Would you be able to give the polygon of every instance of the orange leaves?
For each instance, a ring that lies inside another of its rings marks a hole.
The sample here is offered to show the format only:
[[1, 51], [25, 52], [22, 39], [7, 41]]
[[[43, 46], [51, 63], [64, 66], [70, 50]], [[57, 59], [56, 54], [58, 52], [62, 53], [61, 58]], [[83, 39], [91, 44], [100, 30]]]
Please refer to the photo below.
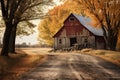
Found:
[[40, 34], [39, 38], [41, 38], [45, 40], [47, 42], [52, 45], [53, 40], [52, 36], [62, 27], [64, 21], [68, 16], [70, 13], [75, 13], [79, 14], [81, 11], [80, 12], [81, 7], [78, 0], [69, 0], [67, 1], [63, 4], [59, 6], [57, 6], [52, 9], [48, 12], [49, 14], [49, 16], [42, 20], [42, 21], [39, 26], [39, 32], [40, 32], [39, 36]]

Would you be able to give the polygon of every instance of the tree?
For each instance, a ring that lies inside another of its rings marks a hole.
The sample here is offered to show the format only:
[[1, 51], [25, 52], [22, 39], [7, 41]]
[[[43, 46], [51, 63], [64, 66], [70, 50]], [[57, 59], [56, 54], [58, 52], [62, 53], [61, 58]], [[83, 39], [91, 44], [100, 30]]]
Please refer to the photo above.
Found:
[[53, 36], [62, 26], [64, 21], [69, 15], [69, 14], [73, 12], [73, 13], [80, 14], [81, 13], [80, 9], [81, 9], [80, 3], [77, 3], [80, 1], [76, 0], [66, 0], [68, 1], [64, 2], [64, 4], [57, 6], [50, 10], [49, 9], [48, 15], [49, 13], [49, 16], [44, 18], [40, 23], [39, 28], [39, 33], [40, 31], [39, 38], [40, 41], [38, 42], [41, 42], [41, 37], [44, 41], [45, 41], [47, 45], [51, 45], [52, 47], [53, 43]]
[[[17, 31], [15, 31], [16, 33], [15, 37], [14, 35], [11, 35], [9, 47], [9, 52], [11, 53], [15, 53], [15, 39], [16, 35], [19, 36], [23, 36], [21, 35], [25, 36], [23, 35], [29, 35], [33, 33], [34, 32], [33, 27], [34, 29], [35, 25], [28, 21], [23, 21], [19, 23], [17, 27]], [[13, 30], [13, 32], [14, 32], [14, 31]], [[14, 37], [14, 38], [13, 39], [13, 37]]]
[[3, 41], [3, 45], [1, 53], [2, 56], [8, 56], [9, 51], [9, 47], [11, 38], [15, 41], [16, 33], [17, 26], [19, 22], [27, 20], [31, 20], [33, 19], [40, 18], [42, 14], [43, 17], [43, 14], [39, 12], [41, 12], [41, 10], [39, 5], [46, 4], [47, 4], [53, 0], [0, 0], [0, 2], [2, 14], [3, 19], [5, 23], [5, 27], [6, 25]]
[[36, 25], [28, 21], [22, 21], [24, 22], [20, 22], [18, 25], [16, 34], [18, 35], [16, 36], [22, 36], [26, 35], [27, 36], [34, 33], [35, 31], [32, 29], [36, 27]]
[[[32, 34], [34, 32], [33, 28], [37, 25], [35, 25], [29, 21], [23, 21], [19, 23], [17, 27], [17, 33], [16, 31], [17, 36], [22, 36], [27, 35], [25, 36]], [[15, 45], [15, 39], [14, 39], [11, 37], [9, 48], [9, 52], [14, 53], [15, 51], [15, 47], [14, 49]], [[1, 17], [0, 24], [0, 32], [2, 35], [5, 25], [3, 20]], [[3, 38], [1, 37], [0, 37], [1, 40]]]
[[41, 38], [45, 39], [45, 44], [46, 42], [49, 46], [50, 45], [54, 43], [52, 41], [54, 40], [51, 40], [53, 35], [49, 27], [50, 22], [49, 25], [48, 23], [49, 21], [47, 19], [43, 19], [45, 20], [42, 20], [40, 25], [42, 25], [42, 27], [39, 27], [40, 33], [39, 38], [40, 36], [39, 40], [41, 44]]
[[118, 35], [120, 27], [120, 17], [119, 19], [120, 15], [120, 7], [119, 9], [120, 5], [120, 1], [118, 0], [79, 0], [81, 4], [81, 6], [82, 6], [85, 13], [90, 16], [99, 23], [97, 25], [101, 26], [103, 30], [104, 34], [104, 36], [107, 46], [108, 49], [115, 50], [116, 48], [118, 37]]

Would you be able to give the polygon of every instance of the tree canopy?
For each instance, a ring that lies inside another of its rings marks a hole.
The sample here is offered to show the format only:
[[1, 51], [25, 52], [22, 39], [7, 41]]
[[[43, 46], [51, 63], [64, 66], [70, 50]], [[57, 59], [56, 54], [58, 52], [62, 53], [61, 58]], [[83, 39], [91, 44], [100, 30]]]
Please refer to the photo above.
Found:
[[114, 50], [115, 50], [117, 43], [120, 26], [120, 17], [119, 19], [120, 15], [120, 7], [119, 9], [120, 5], [120, 1], [118, 0], [79, 0], [81, 4], [82, 4], [84, 5], [80, 5], [83, 7], [84, 13], [88, 13], [86, 14], [92, 16], [90, 17], [94, 19], [97, 24], [97, 26], [103, 27], [102, 28], [104, 32], [104, 35], [106, 42], [108, 48]]
[[69, 15], [69, 14], [73, 12], [74, 13], [75, 13], [79, 14], [81, 11], [80, 12], [81, 6], [77, 6], [81, 4], [78, 3], [78, 0], [73, 0], [75, 1], [69, 0], [67, 1], [63, 4], [56, 7], [55, 7], [48, 12], [49, 16], [46, 17], [40, 22], [39, 27], [39, 33], [40, 31], [39, 36], [40, 41], [41, 43], [41, 38], [45, 40], [45, 41], [48, 45], [52, 45], [53, 43], [53, 36], [62, 26], [64, 21]]
[[114, 49], [116, 48], [117, 40], [119, 40], [119, 35], [118, 35], [120, 27], [120, 7], [119, 9], [120, 5], [120, 1], [118, 0], [73, 0], [75, 1], [70, 0], [66, 0], [66, 2], [62, 5], [56, 7], [49, 11], [50, 16], [45, 18], [46, 19], [43, 19], [39, 26], [39, 32], [40, 30], [39, 38], [41, 38], [43, 39], [50, 44], [53, 44], [53, 40], [52, 36], [62, 27], [63, 23], [63, 22], [67, 17], [70, 13], [83, 14], [81, 15], [89, 16], [92, 20], [94, 24], [92, 24], [96, 27], [102, 27], [102, 28], [104, 32], [104, 37], [106, 41], [106, 44], [110, 47], [108, 48]]
[[[8, 56], [8, 52], [10, 51], [14, 52], [15, 46], [16, 31], [18, 26], [17, 26], [19, 22], [28, 20], [32, 20], [37, 18], [37, 19], [42, 17], [44, 14], [42, 8], [43, 5], [47, 5], [53, 1], [51, 0], [0, 0], [0, 6], [2, 14], [2, 17], [4, 21], [5, 25], [5, 28], [6, 26], [3, 40], [3, 47], [1, 53], [1, 55], [6, 56]], [[12, 49], [14, 50], [9, 50]]]

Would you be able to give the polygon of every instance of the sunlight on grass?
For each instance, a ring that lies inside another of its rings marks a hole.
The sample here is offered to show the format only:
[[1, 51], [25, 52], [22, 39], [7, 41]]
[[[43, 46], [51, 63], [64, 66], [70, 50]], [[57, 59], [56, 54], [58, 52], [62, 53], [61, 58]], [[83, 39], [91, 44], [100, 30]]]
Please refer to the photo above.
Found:
[[85, 54], [89, 54], [92, 55], [97, 56], [111, 62], [120, 66], [120, 52], [107, 50], [101, 50], [87, 49], [82, 49], [84, 50], [79, 51], [84, 54], [85, 52]]
[[17, 51], [16, 49], [17, 53], [18, 54], [10, 54], [9, 57], [6, 57], [0, 56], [0, 80], [2, 79], [3, 80], [3, 79], [6, 80], [17, 80], [15, 79], [20, 77], [19, 76], [27, 71], [32, 68], [40, 62], [44, 57], [43, 55], [31, 55], [27, 54], [24, 52], [18, 49]]

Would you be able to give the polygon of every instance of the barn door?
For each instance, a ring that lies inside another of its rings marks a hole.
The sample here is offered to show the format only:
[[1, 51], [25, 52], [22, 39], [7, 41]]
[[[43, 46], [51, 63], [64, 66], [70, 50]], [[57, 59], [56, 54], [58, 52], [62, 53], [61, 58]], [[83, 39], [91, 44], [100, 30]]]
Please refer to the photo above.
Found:
[[70, 47], [74, 45], [76, 42], [77, 44], [77, 41], [75, 37], [74, 38], [70, 38]]
[[82, 47], [85, 48], [89, 47], [88, 38], [89, 37], [83, 36], [82, 39]]

